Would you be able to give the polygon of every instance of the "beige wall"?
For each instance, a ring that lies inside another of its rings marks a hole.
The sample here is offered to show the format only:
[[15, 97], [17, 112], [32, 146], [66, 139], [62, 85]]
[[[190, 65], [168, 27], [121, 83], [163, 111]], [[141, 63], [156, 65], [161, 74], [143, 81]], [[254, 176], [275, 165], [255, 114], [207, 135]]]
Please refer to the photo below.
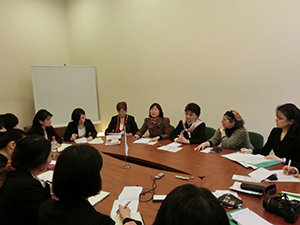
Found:
[[202, 108], [201, 118], [210, 126], [217, 128], [223, 113], [229, 109], [237, 109], [245, 119], [248, 130], [258, 131], [266, 137], [275, 123], [275, 109], [277, 105], [287, 102], [292, 102], [300, 106], [299, 101], [300, 65], [299, 61], [300, 45], [300, 32], [299, 25], [300, 1], [242, 1], [238, 0], [222, 1], [204, 0], [200, 1], [162, 0], [141, 1], [135, 0], [69, 0], [67, 4], [67, 13], [71, 64], [91, 64], [97, 67], [102, 130], [107, 125], [111, 116], [116, 113], [115, 106], [118, 101], [125, 100], [129, 103], [128, 112], [136, 117], [139, 126], [141, 126], [144, 118], [148, 115], [148, 108], [152, 102], [160, 102], [166, 115], [170, 117], [172, 125], [176, 125], [183, 116], [183, 109], [188, 102], [198, 102]]
[[[187, 102], [196, 102], [202, 107], [201, 118], [210, 126], [217, 128], [223, 113], [229, 109], [237, 109], [245, 119], [248, 130], [258, 131], [266, 137], [273, 126], [275, 117], [274, 111], [277, 105], [287, 102], [292, 102], [299, 106], [299, 74], [300, 32], [299, 27], [300, 1], [267, 0], [262, 2], [257, 0], [249, 1], [232, 0], [226, 1], [199, 0], [195, 1], [169, 0], [66, 0], [66, 14], [63, 1], [28, 1], [5, 0], [0, 2], [1, 32], [9, 33], [12, 37], [1, 40], [5, 37], [0, 36], [0, 52], [10, 56], [1, 61], [1, 79], [9, 73], [15, 80], [19, 86], [12, 84], [12, 80], [5, 78], [5, 92], [11, 96], [1, 104], [1, 112], [10, 110], [16, 112], [22, 120], [30, 121], [33, 115], [33, 105], [30, 72], [30, 64], [64, 64], [68, 59], [71, 65], [96, 65], [97, 72], [101, 125], [100, 130], [104, 130], [112, 115], [116, 113], [115, 106], [118, 101], [126, 100], [128, 104], [128, 113], [135, 116], [140, 127], [147, 114], [150, 103], [159, 102], [174, 126], [184, 117], [183, 110]], [[43, 10], [29, 10], [32, 3], [36, 7], [43, 7]], [[10, 29], [10, 20], [14, 21], [17, 29]], [[22, 18], [16, 22], [16, 16]], [[3, 13], [6, 18], [2, 21]], [[26, 45], [21, 44], [25, 39]], [[36, 21], [36, 17], [43, 18]]]
[[35, 65], [62, 65], [69, 62], [69, 57], [65, 5], [64, 1], [59, 0], [0, 0], [0, 82], [1, 86], [0, 105], [0, 113], [12, 112], [18, 116], [20, 121], [20, 127], [31, 125], [34, 114], [33, 89], [32, 90], [31, 70], [30, 66]]

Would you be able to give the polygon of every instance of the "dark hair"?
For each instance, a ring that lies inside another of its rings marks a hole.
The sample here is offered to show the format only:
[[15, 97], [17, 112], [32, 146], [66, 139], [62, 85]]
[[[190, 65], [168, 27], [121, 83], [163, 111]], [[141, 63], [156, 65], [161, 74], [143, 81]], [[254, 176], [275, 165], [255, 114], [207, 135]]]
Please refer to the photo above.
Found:
[[150, 112], [151, 108], [152, 109], [155, 105], [159, 111], [159, 117], [163, 117], [164, 116], [163, 111], [161, 107], [158, 103], [154, 103], [150, 106], [149, 111], [149, 117], [151, 117]]
[[300, 134], [300, 113], [299, 108], [297, 108], [294, 104], [290, 103], [287, 103], [277, 107], [276, 112], [280, 111], [281, 112], [282, 112], [287, 119], [288, 120], [294, 120], [293, 124], [290, 126], [289, 131], [293, 136], [296, 136]]
[[[32, 169], [37, 168], [44, 163], [46, 163], [50, 153], [51, 149], [51, 144], [48, 140], [43, 137], [34, 135], [30, 135], [20, 140], [19, 140], [13, 153], [11, 157], [11, 164], [13, 168], [18, 169], [23, 169], [28, 170]], [[1, 188], [9, 172], [5, 167], [0, 172], [0, 188]]]
[[75, 123], [77, 126], [80, 119], [81, 115], [85, 115], [85, 111], [84, 110], [80, 108], [75, 108], [77, 109], [74, 109], [72, 113], [71, 118]]
[[38, 129], [42, 129], [41, 125], [39, 121], [43, 121], [47, 119], [50, 115], [50, 119], [53, 115], [50, 112], [45, 109], [41, 109], [35, 114], [35, 118], [34, 116], [32, 127]]
[[51, 149], [51, 142], [43, 137], [35, 135], [30, 135], [18, 141], [14, 151], [11, 158], [13, 167], [16, 168], [26, 169], [27, 170], [39, 167], [41, 165], [46, 162], [49, 156]]
[[234, 127], [237, 128], [243, 127], [245, 123], [240, 114], [235, 110], [229, 110], [225, 112], [224, 115], [231, 123], [235, 122], [235, 123]]
[[95, 195], [101, 190], [101, 182], [100, 171], [102, 167], [102, 158], [99, 152], [93, 147], [89, 145], [73, 145], [68, 147], [62, 152], [57, 161], [54, 172], [53, 181], [53, 190], [55, 194], [60, 200], [67, 201], [75, 201]]
[[208, 224], [213, 225], [229, 225], [228, 219], [224, 209], [222, 207], [218, 201], [214, 196], [209, 190], [205, 188], [197, 187], [191, 184], [186, 184], [177, 187], [171, 191], [163, 202], [157, 214], [153, 225], [179, 225], [183, 224], [196, 225], [202, 224], [204, 225]]
[[201, 110], [200, 106], [195, 103], [189, 103], [185, 108], [185, 112], [190, 111], [193, 113], [195, 113], [197, 116], [198, 117], [200, 116]]
[[16, 142], [16, 143], [21, 139], [26, 136], [26, 134], [23, 130], [17, 129], [11, 129], [6, 132], [5, 132], [0, 140], [0, 149], [1, 149], [5, 148], [8, 144], [9, 143], [12, 141]]
[[118, 112], [122, 109], [125, 111], [127, 111], [127, 104], [124, 100], [123, 102], [118, 102], [116, 108]]
[[17, 125], [19, 122], [18, 118], [13, 114], [11, 113], [5, 113], [7, 114], [2, 114], [1, 116], [3, 125], [6, 130], [12, 129], [17, 126]]

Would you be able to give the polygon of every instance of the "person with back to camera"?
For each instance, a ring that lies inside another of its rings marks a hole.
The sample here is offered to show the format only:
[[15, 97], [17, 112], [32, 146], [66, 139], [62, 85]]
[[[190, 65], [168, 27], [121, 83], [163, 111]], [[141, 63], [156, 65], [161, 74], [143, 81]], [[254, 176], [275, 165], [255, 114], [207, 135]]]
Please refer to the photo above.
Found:
[[207, 189], [190, 184], [185, 184], [175, 188], [170, 192], [162, 203], [154, 221], [153, 225], [181, 225], [185, 224], [192, 225], [229, 225], [229, 221], [225, 211], [213, 194]]
[[212, 138], [196, 147], [194, 150], [199, 151], [207, 147], [214, 146], [218, 146], [221, 142], [221, 147], [228, 149], [240, 150], [243, 147], [247, 146], [247, 148], [253, 148], [252, 143], [251, 145], [250, 140], [248, 132], [244, 126], [244, 121], [241, 116], [237, 111], [233, 110], [230, 110], [224, 113], [221, 123], [218, 130], [217, 130]]
[[[89, 145], [73, 145], [65, 149], [58, 158], [55, 168], [53, 178], [53, 188], [54, 194], [60, 199], [58, 200], [50, 199], [43, 203], [39, 210], [38, 217], [38, 224], [43, 225], [63, 225], [67, 224], [78, 225], [112, 225], [116, 223], [108, 216], [96, 211], [94, 207], [89, 202], [86, 198], [96, 195], [101, 189], [102, 185], [100, 171], [102, 167], [102, 158], [99, 152], [93, 147]], [[119, 206], [120, 214], [123, 220], [123, 224], [129, 225], [132, 224], [141, 224], [141, 223], [130, 218], [130, 209]]]
[[36, 114], [33, 120], [33, 122], [32, 127], [28, 130], [27, 134], [30, 135], [37, 135], [42, 136], [51, 141], [53, 136], [55, 136], [56, 141], [60, 144], [62, 143], [62, 139], [55, 131], [55, 130], [51, 124], [52, 123], [51, 119], [53, 115], [51, 113], [44, 109], [40, 109]]
[[[299, 167], [300, 163], [300, 111], [294, 104], [288, 103], [277, 107], [276, 112], [276, 128], [273, 128], [270, 134], [266, 143], [262, 149], [256, 149], [254, 150], [246, 148], [242, 148], [240, 152], [251, 154], [261, 154], [267, 156], [264, 158], [271, 160], [275, 160], [287, 165], [290, 159], [291, 161], [291, 166]], [[270, 154], [271, 150], [273, 150], [275, 154]]]
[[105, 130], [105, 134], [112, 133], [119, 133], [123, 131], [126, 126], [126, 133], [129, 134], [135, 135], [138, 130], [138, 129], [137, 125], [133, 116], [127, 114], [127, 103], [125, 102], [118, 102], [116, 108], [118, 112], [118, 115], [112, 117], [107, 129]]
[[19, 122], [18, 118], [13, 114], [11, 113], [8, 113], [0, 115], [2, 119], [3, 125], [4, 126], [6, 130], [15, 129], [13, 128], [18, 128], [18, 124]]
[[15, 148], [18, 141], [26, 136], [26, 134], [23, 130], [17, 129], [11, 129], [4, 133], [4, 134], [0, 140], [0, 169], [6, 167], [8, 160], [10, 160], [13, 152]]
[[20, 140], [17, 144], [10, 161], [8, 161], [7, 166], [1, 170], [0, 175], [0, 224], [11, 225], [21, 224], [28, 225], [33, 225], [37, 224], [37, 215], [39, 207], [45, 200], [50, 198], [50, 188], [48, 184], [39, 180], [37, 176], [40, 173], [45, 171], [51, 161], [51, 143], [42, 136], [30, 135]]
[[70, 122], [69, 123], [64, 133], [64, 141], [73, 141], [78, 138], [85, 137], [87, 138], [87, 141], [91, 141], [97, 136], [97, 132], [91, 120], [87, 119], [86, 120], [85, 112], [82, 108], [77, 108], [73, 110], [71, 117], [72, 121]]
[[185, 108], [185, 118], [187, 119], [179, 121], [178, 125], [177, 126], [171, 134], [170, 139], [176, 142], [184, 144], [199, 144], [205, 141], [206, 140], [205, 123], [199, 119], [199, 118], [201, 111], [200, 106], [194, 103], [189, 103]]
[[164, 115], [161, 107], [158, 103], [154, 103], [150, 106], [149, 113], [149, 118], [145, 118], [144, 123], [140, 129], [133, 137], [134, 140], [141, 138], [146, 131], [149, 130], [150, 135], [151, 139], [150, 142], [157, 141], [162, 139], [166, 139], [170, 137], [171, 131], [170, 120], [168, 117], [164, 117]]

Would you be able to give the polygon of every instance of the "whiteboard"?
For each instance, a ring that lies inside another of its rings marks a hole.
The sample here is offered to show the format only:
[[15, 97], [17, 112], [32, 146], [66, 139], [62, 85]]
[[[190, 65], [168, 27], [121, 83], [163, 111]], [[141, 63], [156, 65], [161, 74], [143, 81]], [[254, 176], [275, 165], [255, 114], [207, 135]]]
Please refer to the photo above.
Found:
[[32, 78], [34, 99], [35, 111], [36, 112], [41, 109], [46, 109], [53, 115], [52, 120], [52, 126], [57, 127], [66, 126], [71, 120], [71, 113], [76, 108], [81, 108], [86, 112], [86, 117], [96, 123], [100, 121], [98, 107], [98, 100], [96, 80], [96, 73], [95, 66], [32, 66]]

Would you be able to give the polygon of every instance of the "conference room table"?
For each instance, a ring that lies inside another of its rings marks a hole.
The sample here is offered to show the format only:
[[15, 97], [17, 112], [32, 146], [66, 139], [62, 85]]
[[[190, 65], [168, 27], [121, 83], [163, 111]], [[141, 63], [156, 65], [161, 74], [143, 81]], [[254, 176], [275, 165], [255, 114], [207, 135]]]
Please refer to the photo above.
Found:
[[[182, 145], [183, 149], [175, 153], [157, 149], [158, 146], [169, 144], [171, 140], [161, 140], [154, 145], [139, 144], [133, 143], [132, 137], [127, 137], [128, 151], [127, 161], [132, 166], [128, 169], [124, 169], [120, 167], [124, 163], [125, 157], [125, 150], [124, 137], [122, 137], [122, 141], [120, 145], [110, 146], [103, 144], [95, 144], [93, 145], [101, 154], [103, 158], [103, 169], [101, 170], [102, 182], [102, 190], [110, 192], [110, 194], [106, 199], [95, 205], [96, 210], [109, 215], [114, 201], [125, 186], [140, 186], [146, 189], [152, 188], [152, 178], [162, 171], [166, 175], [156, 181], [157, 187], [154, 194], [167, 194], [176, 187], [183, 184], [192, 184], [207, 188], [213, 192], [216, 190], [229, 190], [235, 181], [231, 179], [233, 174], [242, 175], [246, 175], [255, 170], [246, 168], [239, 164], [220, 156], [237, 151], [225, 149], [219, 154], [210, 153], [206, 154], [201, 152], [193, 151], [197, 145]], [[264, 197], [247, 194], [239, 192], [238, 194], [243, 200], [243, 208], [249, 208], [263, 218], [273, 224], [289, 224], [281, 217], [268, 212], [263, 208], [262, 204]], [[139, 211], [141, 212], [145, 225], [152, 224], [154, 220], [161, 203], [149, 201], [142, 202], [151, 199], [151, 194], [141, 195], [139, 206]], [[277, 191], [284, 191], [300, 193], [300, 187], [299, 183], [268, 182], [262, 182], [258, 185], [266, 186], [272, 184], [276, 184]], [[282, 163], [266, 168], [270, 170], [277, 169], [282, 169]], [[179, 175], [189, 177], [189, 180], [176, 179], [174, 175]], [[101, 137], [104, 141], [106, 137]], [[227, 212], [232, 210], [225, 209]]]

